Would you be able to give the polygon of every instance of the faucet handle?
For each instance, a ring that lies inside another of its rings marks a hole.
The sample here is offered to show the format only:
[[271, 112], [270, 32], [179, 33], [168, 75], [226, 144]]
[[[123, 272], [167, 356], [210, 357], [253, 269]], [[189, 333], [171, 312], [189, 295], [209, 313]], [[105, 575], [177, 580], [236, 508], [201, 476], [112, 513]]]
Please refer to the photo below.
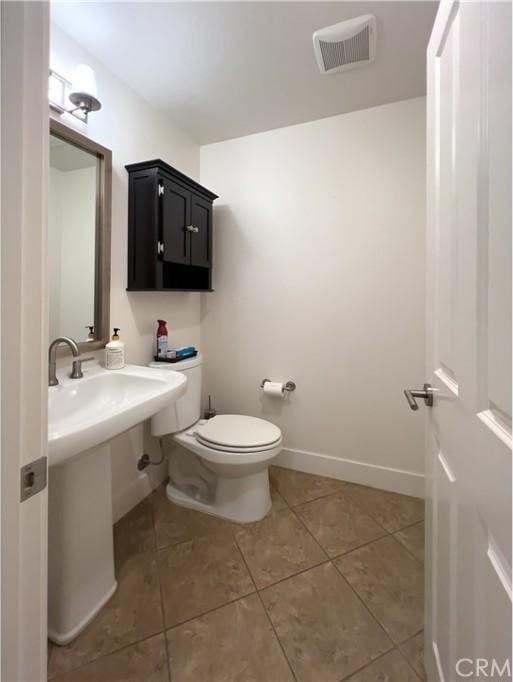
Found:
[[70, 375], [69, 375], [71, 379], [76, 379], [81, 378], [83, 377], [82, 366], [82, 361], [81, 359], [77, 359], [72, 361], [72, 370]]
[[77, 359], [73, 360], [72, 366], [72, 370], [70, 376], [71, 379], [83, 378], [82, 363], [96, 360], [96, 356], [81, 357], [80, 355]]

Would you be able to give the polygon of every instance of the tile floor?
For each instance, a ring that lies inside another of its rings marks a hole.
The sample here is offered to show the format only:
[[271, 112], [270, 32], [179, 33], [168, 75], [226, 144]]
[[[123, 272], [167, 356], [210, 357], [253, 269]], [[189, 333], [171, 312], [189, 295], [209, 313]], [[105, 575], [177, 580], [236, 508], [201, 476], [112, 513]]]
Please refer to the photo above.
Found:
[[100, 614], [76, 640], [66, 647], [49, 646], [49, 678], [57, 682], [294, 682], [418, 682], [426, 679], [422, 663], [423, 589], [423, 502], [418, 499], [275, 467], [271, 469], [273, 507], [266, 520], [248, 525], [237, 525], [175, 506], [167, 500], [163, 487], [154, 492], [114, 526], [118, 590]]

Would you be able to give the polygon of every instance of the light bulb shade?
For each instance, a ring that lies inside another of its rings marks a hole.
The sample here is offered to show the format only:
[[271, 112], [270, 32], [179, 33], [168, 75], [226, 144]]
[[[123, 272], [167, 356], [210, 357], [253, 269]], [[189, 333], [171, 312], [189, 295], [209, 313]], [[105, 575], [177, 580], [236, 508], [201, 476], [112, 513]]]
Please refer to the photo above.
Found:
[[72, 93], [82, 93], [97, 99], [97, 89], [95, 76], [92, 68], [85, 64], [78, 64], [75, 69], [72, 82]]
[[96, 111], [101, 108], [101, 104], [97, 97], [96, 80], [92, 68], [84, 64], [79, 64], [75, 70], [71, 91], [69, 98], [73, 105], [79, 109], [85, 114], [87, 119], [87, 114], [92, 111]]

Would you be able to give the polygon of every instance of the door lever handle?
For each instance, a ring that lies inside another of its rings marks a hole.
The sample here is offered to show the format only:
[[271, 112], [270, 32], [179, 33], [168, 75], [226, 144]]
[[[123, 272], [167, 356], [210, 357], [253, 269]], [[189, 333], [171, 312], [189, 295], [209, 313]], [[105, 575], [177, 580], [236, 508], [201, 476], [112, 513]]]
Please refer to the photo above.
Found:
[[423, 386], [423, 389], [405, 389], [404, 394], [406, 398], [410, 408], [414, 411], [418, 410], [419, 406], [415, 398], [422, 398], [426, 406], [431, 407], [433, 406], [433, 389], [429, 383], [425, 383]]

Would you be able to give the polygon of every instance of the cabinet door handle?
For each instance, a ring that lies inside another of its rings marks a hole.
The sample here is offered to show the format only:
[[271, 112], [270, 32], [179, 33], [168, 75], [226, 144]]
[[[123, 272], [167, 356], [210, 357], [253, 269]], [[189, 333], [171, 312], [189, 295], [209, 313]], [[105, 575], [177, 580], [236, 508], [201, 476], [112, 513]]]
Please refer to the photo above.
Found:
[[197, 233], [199, 232], [199, 228], [192, 225], [190, 225], [186, 227], [186, 231], [193, 233]]
[[163, 243], [159, 241], [157, 244], [157, 253], [159, 254], [163, 254], [164, 252], [164, 245]]

